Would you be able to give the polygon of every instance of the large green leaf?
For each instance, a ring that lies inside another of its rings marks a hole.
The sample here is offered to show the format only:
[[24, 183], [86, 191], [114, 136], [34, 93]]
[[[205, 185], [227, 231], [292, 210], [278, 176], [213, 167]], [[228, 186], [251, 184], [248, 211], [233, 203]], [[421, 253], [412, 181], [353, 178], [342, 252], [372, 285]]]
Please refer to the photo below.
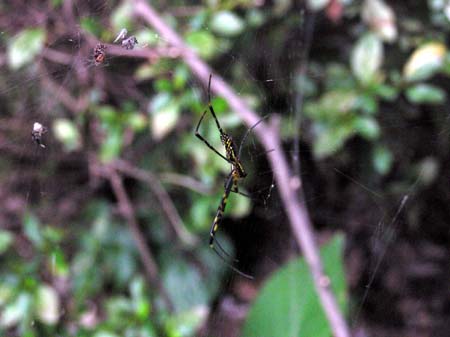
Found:
[[44, 29], [40, 28], [34, 28], [32, 29], [28, 29], [23, 31], [13, 38], [12, 42], [8, 45], [8, 63], [13, 69], [17, 69], [29, 63], [33, 60], [36, 55], [38, 55], [44, 46], [44, 43], [46, 39], [46, 33]]
[[414, 81], [425, 80], [431, 77], [440, 69], [444, 62], [447, 49], [445, 45], [439, 42], [429, 42], [414, 51], [406, 63], [403, 70], [403, 76], [406, 81]]
[[340, 123], [333, 127], [325, 128], [321, 129], [318, 133], [317, 138], [314, 144], [313, 148], [314, 154], [316, 158], [321, 159], [334, 154], [342, 148], [344, 144], [355, 132], [351, 123]]
[[211, 21], [211, 27], [213, 31], [224, 36], [235, 36], [241, 33], [245, 29], [245, 24], [243, 20], [238, 16], [234, 13], [229, 11], [222, 11], [215, 13]]
[[[309, 270], [303, 258], [299, 258], [287, 264], [268, 280], [251, 308], [243, 330], [242, 337], [259, 337], [264, 336], [279, 337], [313, 336], [317, 337], [333, 335], [326, 319], [313, 284]], [[344, 241], [342, 235], [337, 235], [325, 246], [320, 250], [326, 273], [330, 277], [332, 289], [342, 309], [346, 310], [346, 284], [344, 276], [343, 257], [343, 247]]]
[[217, 51], [217, 42], [214, 36], [210, 33], [206, 31], [194, 31], [196, 32], [191, 32], [186, 35], [186, 41], [188, 45], [192, 48], [203, 58], [208, 59], [212, 57]]
[[52, 325], [56, 324], [59, 320], [60, 314], [60, 300], [58, 294], [54, 288], [48, 285], [41, 284], [37, 290], [36, 297], [36, 301], [35, 312], [38, 319], [42, 322], [48, 325]]
[[380, 39], [374, 34], [366, 34], [361, 37], [356, 44], [352, 52], [351, 61], [352, 72], [361, 83], [366, 85], [376, 81], [377, 77], [379, 77], [379, 71], [383, 58], [383, 45]]
[[375, 169], [378, 173], [384, 175], [388, 173], [392, 166], [393, 160], [394, 159], [392, 154], [386, 147], [382, 146], [377, 146], [374, 150], [372, 156], [372, 162]]
[[73, 151], [80, 148], [81, 144], [81, 136], [79, 131], [76, 125], [72, 120], [64, 118], [57, 118], [53, 123], [53, 131], [55, 136], [63, 145], [66, 151]]
[[407, 98], [411, 103], [422, 104], [441, 104], [445, 102], [446, 96], [446, 92], [439, 87], [429, 84], [421, 83], [411, 87], [407, 89], [405, 93]]
[[14, 237], [12, 233], [8, 231], [1, 229], [0, 230], [0, 254], [4, 253], [11, 245], [13, 243], [14, 239]]

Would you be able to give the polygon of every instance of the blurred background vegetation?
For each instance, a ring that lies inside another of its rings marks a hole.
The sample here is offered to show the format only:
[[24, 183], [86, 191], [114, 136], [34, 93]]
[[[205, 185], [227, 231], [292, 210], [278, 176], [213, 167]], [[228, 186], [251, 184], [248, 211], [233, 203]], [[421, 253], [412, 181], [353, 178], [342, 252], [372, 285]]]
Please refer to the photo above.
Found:
[[[331, 336], [307, 269], [293, 240], [264, 151], [251, 134], [242, 153], [248, 176], [240, 189], [251, 197], [232, 194], [218, 236], [223, 246], [240, 260], [235, 265], [256, 278], [250, 281], [236, 274], [208, 248], [209, 229], [221, 197], [229, 165], [196, 138], [193, 131], [208, 102], [206, 90], [170, 45], [134, 13], [133, 1], [11, 0], [0, 5], [0, 336], [140, 336]], [[310, 211], [331, 285], [355, 336], [446, 336], [450, 328], [449, 260], [450, 179], [450, 110], [448, 105], [450, 2], [443, 0], [385, 2], [378, 0], [275, 0], [179, 1], [153, 2], [163, 19], [262, 116], [279, 115], [285, 153], [294, 156], [298, 145], [306, 203]], [[247, 129], [223, 98], [212, 96], [212, 103], [223, 127], [239, 140]], [[139, 41], [132, 51], [111, 43], [123, 27]], [[218, 130], [209, 115], [200, 131], [217, 148], [221, 148]], [[41, 147], [30, 138], [35, 121], [46, 127]], [[107, 45], [105, 62], [97, 65], [93, 51], [98, 42]]]

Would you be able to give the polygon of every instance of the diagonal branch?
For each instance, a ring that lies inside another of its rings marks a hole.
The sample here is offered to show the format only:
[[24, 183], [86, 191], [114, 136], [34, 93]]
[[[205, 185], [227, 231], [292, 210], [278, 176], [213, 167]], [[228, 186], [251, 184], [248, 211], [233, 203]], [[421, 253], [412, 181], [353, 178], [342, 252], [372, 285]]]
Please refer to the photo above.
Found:
[[[302, 190], [302, 182], [299, 176], [293, 176], [282, 147], [278, 131], [278, 120], [274, 118], [269, 124], [262, 122], [254, 131], [263, 146], [268, 154], [268, 159], [273, 170], [282, 201], [296, 239], [309, 266], [319, 298], [334, 335], [338, 337], [346, 337], [350, 336], [349, 328], [338, 306], [334, 295], [330, 287], [329, 278], [325, 275], [315, 239], [309, 215], [304, 203], [300, 202], [299, 195]], [[190, 67], [192, 72], [206, 85], [208, 82], [208, 78], [212, 71], [183, 41], [162, 19], [160, 15], [145, 0], [135, 0], [135, 14], [141, 17], [150, 25], [167, 41], [179, 50], [181, 59]], [[225, 98], [231, 107], [249, 127], [255, 124], [260, 118], [255, 112], [251, 110], [220, 77], [214, 74], [214, 81], [210, 87], [216, 94]]]
[[169, 311], [173, 311], [173, 306], [169, 297], [160, 279], [158, 268], [152, 253], [146, 242], [137, 222], [134, 210], [132, 204], [124, 187], [123, 182], [121, 177], [113, 167], [109, 166], [104, 166], [100, 167], [97, 167], [98, 173], [107, 178], [110, 182], [114, 193], [117, 199], [119, 211], [126, 221], [129, 227], [130, 231], [138, 249], [148, 281], [157, 288], [165, 303]]
[[172, 227], [173, 231], [182, 243], [187, 246], [191, 246], [195, 244], [197, 240], [193, 235], [186, 230], [182, 220], [169, 195], [162, 185], [159, 179], [151, 172], [138, 168], [123, 160], [116, 160], [110, 164], [117, 170], [127, 175], [139, 180], [144, 181], [155, 195], [158, 200]]

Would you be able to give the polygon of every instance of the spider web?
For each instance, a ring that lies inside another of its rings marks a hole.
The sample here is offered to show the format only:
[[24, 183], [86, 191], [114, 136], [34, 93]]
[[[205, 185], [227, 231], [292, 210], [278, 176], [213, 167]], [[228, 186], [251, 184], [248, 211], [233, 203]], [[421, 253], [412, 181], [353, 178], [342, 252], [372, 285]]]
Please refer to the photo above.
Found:
[[[4, 78], [1, 82], [0, 97], [16, 97], [17, 105], [7, 107], [1, 117], [1, 151], [7, 154], [8, 168], [13, 173], [4, 183], [4, 191], [14, 191], [12, 195], [2, 196], [5, 207], [0, 219], [6, 229], [17, 230], [22, 220], [14, 216], [34, 212], [49, 222], [54, 216], [63, 224], [65, 215], [76, 216], [77, 208], [69, 204], [72, 197], [82, 198], [82, 193], [72, 190], [78, 181], [74, 173], [81, 167], [87, 171], [86, 157], [76, 163], [69, 159], [65, 162], [59, 158], [58, 167], [52, 166], [53, 160], [59, 157], [60, 145], [53, 132], [53, 121], [58, 118], [79, 118], [68, 110], [61, 102], [71, 105], [65, 94], [75, 92], [81, 96], [79, 83], [105, 88], [103, 71], [114, 72], [116, 62], [120, 62], [120, 57], [108, 56], [105, 64], [98, 67], [94, 66], [92, 58], [92, 49], [87, 42], [89, 34], [76, 25], [70, 33], [53, 38], [47, 48], [61, 53], [52, 55], [62, 57], [58, 64], [43, 56], [39, 56], [32, 64], [16, 72], [8, 70], [3, 59]], [[325, 188], [314, 190], [321, 182], [315, 181], [316, 173], [333, 173], [338, 184], [344, 182], [356, 194], [365, 200], [364, 205], [371, 205], [369, 217], [361, 221], [371, 230], [368, 255], [361, 260], [368, 261], [369, 268], [365, 272], [364, 280], [357, 283], [355, 291], [361, 296], [356, 300], [352, 326], [360, 326], [364, 320], [364, 311], [367, 305], [373, 306], [372, 291], [390, 260], [389, 254], [392, 246], [402, 238], [401, 231], [406, 221], [404, 217], [420, 190], [423, 175], [418, 173], [418, 178], [409, 182], [408, 193], [397, 198], [395, 205], [390, 204], [356, 172], [349, 173], [337, 168], [335, 163], [315, 165], [308, 150], [300, 145], [301, 173], [306, 186], [304, 199], [310, 210], [318, 231], [328, 227], [333, 229], [348, 228], [340, 219], [344, 208], [340, 202], [329, 197]], [[219, 230], [231, 236], [241, 268], [258, 264], [262, 273], [274, 270], [298, 249], [291, 235], [277, 192], [272, 170], [265, 159], [265, 153], [251, 132], [242, 152], [242, 161], [249, 170], [249, 176], [240, 183], [242, 190], [250, 195], [250, 207], [245, 216], [233, 216], [233, 204], [227, 205], [226, 218]], [[233, 86], [239, 95], [260, 101], [256, 109], [262, 117], [288, 110], [288, 124], [282, 132], [291, 133], [296, 127], [296, 122], [300, 121], [302, 129], [307, 128], [301, 109], [291, 101], [286, 103], [273, 100], [273, 96], [266, 94], [272, 90], [288, 92], [288, 96], [298, 98], [301, 93], [290, 85], [296, 73], [286, 74], [274, 64], [269, 63], [262, 69], [257, 67], [264, 65], [264, 60], [254, 64], [236, 52], [227, 52], [228, 59], [217, 66], [224, 78], [233, 78], [234, 72], [240, 71], [245, 75]], [[238, 123], [233, 112], [227, 111], [217, 116], [225, 128], [238, 142], [247, 129]], [[30, 133], [34, 122], [38, 122], [49, 128], [49, 132], [43, 136], [44, 150], [32, 142]], [[108, 2], [97, 2], [88, 10], [74, 4], [74, 8], [86, 18], [112, 9]], [[189, 79], [189, 87], [205, 108], [207, 103], [206, 92], [195, 80]], [[286, 56], [304, 66], [309, 57], [293, 51]], [[213, 181], [214, 189], [221, 191], [229, 165], [224, 163], [224, 174]], [[318, 215], [313, 209], [322, 203], [338, 209], [337, 214], [331, 211]], [[394, 121], [386, 120], [391, 133], [402, 133], [403, 126], [397, 126]], [[292, 50], [301, 50], [307, 41], [304, 37], [295, 41]], [[14, 36], [15, 28], [1, 27], [2, 35]], [[88, 99], [101, 100], [101, 90], [94, 90]], [[445, 122], [439, 136], [447, 136], [450, 130]], [[218, 205], [219, 199], [211, 198], [210, 204], [212, 211]], [[297, 153], [295, 148], [286, 146], [288, 152], [293, 158]], [[139, 97], [139, 107], [147, 105], [147, 100]], [[124, 72], [115, 77], [119, 81], [127, 77]], [[117, 93], [118, 101], [128, 93]], [[12, 14], [11, 23], [21, 16]], [[32, 10], [39, 11], [39, 6], [29, 5]], [[432, 139], [429, 145], [436, 145], [437, 141]], [[161, 42], [165, 42], [162, 37], [155, 35]], [[209, 117], [205, 122], [214, 124]], [[276, 240], [271, 236], [278, 232]], [[242, 198], [232, 194], [231, 198]], [[227, 294], [231, 286], [222, 293]], [[188, 170], [178, 173], [189, 174]], [[39, 18], [34, 24], [40, 25]], [[85, 180], [89, 173], [84, 172]], [[213, 138], [215, 133], [208, 132]]]

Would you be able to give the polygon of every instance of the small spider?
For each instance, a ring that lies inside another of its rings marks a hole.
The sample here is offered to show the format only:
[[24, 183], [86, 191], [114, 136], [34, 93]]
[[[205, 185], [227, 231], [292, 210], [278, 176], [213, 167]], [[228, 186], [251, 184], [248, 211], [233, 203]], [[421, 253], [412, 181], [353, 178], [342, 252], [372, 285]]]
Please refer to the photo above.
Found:
[[42, 140], [42, 136], [47, 132], [47, 128], [45, 127], [41, 124], [37, 122], [36, 121], [33, 125], [33, 129], [31, 133], [33, 141], [38, 145], [43, 148], [47, 147], [41, 142]]
[[135, 36], [131, 36], [126, 39], [122, 40], [122, 47], [126, 49], [126, 50], [130, 50], [134, 49], [134, 46], [139, 43], [138, 42]]
[[100, 43], [98, 43], [95, 48], [94, 51], [94, 62], [96, 66], [100, 65], [101, 64], [105, 61], [106, 55], [106, 46]]

